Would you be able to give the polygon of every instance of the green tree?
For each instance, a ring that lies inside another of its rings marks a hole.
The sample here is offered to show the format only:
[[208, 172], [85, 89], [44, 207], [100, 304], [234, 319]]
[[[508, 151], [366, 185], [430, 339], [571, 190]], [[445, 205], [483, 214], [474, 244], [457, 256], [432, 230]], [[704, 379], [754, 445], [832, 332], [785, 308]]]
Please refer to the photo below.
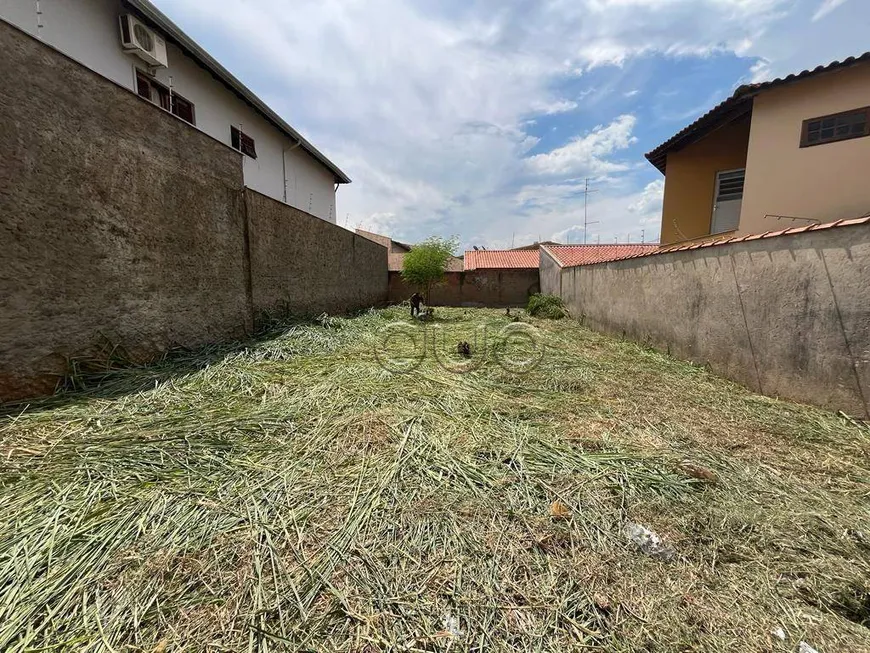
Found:
[[425, 303], [429, 305], [432, 286], [443, 280], [448, 263], [458, 245], [458, 238], [454, 237], [448, 239], [437, 237], [431, 237], [413, 247], [404, 257], [402, 275], [403, 280], [425, 292]]

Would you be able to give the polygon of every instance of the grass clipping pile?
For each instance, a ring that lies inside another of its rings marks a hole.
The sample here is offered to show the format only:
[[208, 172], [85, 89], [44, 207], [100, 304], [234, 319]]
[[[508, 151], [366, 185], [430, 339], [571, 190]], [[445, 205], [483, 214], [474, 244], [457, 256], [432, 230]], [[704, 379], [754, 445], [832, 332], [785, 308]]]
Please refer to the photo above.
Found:
[[697, 368], [635, 345], [592, 333], [572, 321], [534, 321], [546, 350], [542, 364], [520, 377], [501, 367], [489, 349], [486, 362], [467, 374], [451, 374], [431, 353], [438, 346], [443, 362], [484, 323], [493, 337], [513, 320], [499, 311], [444, 309], [426, 330], [429, 352], [416, 371], [402, 375], [383, 370], [374, 353], [384, 326], [405, 316], [391, 309], [317, 324], [292, 324], [253, 343], [175, 355], [157, 365], [113, 373], [92, 389], [13, 409], [0, 422], [2, 481], [0, 488], [0, 651], [74, 651], [570, 651], [796, 651], [803, 641], [822, 653], [870, 651], [870, 434], [865, 427], [819, 410], [760, 397]]
[[534, 317], [549, 319], [560, 319], [568, 317], [568, 312], [561, 297], [539, 293], [535, 293], [529, 299], [527, 307], [527, 313]]

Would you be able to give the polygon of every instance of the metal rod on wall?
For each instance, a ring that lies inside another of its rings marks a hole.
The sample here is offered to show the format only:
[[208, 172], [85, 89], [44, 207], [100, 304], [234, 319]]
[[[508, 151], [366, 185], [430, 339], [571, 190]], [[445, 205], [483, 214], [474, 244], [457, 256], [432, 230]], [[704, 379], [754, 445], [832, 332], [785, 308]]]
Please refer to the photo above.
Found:
[[36, 19], [36, 23], [37, 37], [41, 39], [41, 31], [43, 27], [42, 20], [42, 13], [40, 4], [40, 0], [35, 0]]

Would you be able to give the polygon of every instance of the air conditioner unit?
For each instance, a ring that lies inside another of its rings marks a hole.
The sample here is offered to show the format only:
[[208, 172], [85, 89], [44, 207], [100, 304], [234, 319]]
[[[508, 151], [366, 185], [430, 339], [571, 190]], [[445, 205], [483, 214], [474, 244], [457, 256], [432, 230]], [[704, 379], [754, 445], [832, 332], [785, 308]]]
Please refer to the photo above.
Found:
[[152, 66], [168, 67], [166, 43], [163, 38], [132, 15], [126, 14], [120, 16], [121, 36], [122, 45], [125, 51], [135, 54]]

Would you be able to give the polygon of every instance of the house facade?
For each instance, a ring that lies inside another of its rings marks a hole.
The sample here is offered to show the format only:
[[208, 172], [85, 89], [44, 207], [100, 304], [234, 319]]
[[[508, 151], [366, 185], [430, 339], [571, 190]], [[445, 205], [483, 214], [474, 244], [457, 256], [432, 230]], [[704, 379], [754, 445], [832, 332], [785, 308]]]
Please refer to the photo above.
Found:
[[336, 191], [340, 185], [351, 181], [346, 175], [146, 0], [5, 0], [0, 5], [0, 19], [34, 36], [79, 63], [163, 109], [224, 144], [242, 153], [245, 186], [332, 223], [336, 222]]
[[661, 238], [661, 245], [723, 237], [742, 236], [870, 215], [870, 188], [865, 181], [870, 164], [870, 108], [870, 52], [860, 56], [768, 82], [741, 86], [732, 96], [645, 156], [665, 177]]

